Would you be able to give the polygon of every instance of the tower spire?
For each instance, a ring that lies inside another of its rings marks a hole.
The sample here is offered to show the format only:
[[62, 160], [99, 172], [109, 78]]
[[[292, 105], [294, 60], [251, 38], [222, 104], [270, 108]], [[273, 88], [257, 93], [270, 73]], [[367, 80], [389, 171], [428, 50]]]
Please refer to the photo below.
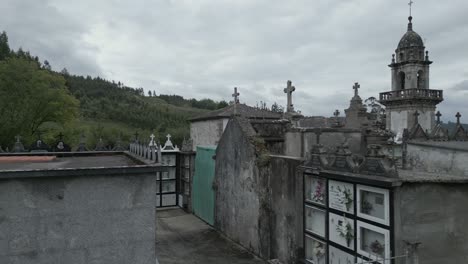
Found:
[[408, 31], [412, 31], [412, 6], [414, 2], [411, 0], [410, 0], [408, 4], [409, 6], [409, 14], [408, 21], [409, 19], [408, 27]]

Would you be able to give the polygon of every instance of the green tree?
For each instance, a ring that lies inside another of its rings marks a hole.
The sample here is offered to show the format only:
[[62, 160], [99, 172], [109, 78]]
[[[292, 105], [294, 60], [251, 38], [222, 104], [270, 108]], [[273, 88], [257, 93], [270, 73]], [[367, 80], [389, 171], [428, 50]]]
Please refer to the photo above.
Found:
[[65, 79], [59, 74], [48, 71], [40, 68], [38, 64], [33, 60], [12, 57], [0, 62], [0, 145], [6, 146], [12, 143], [15, 135], [20, 134], [27, 141], [32, 139], [34, 135], [44, 123], [53, 122], [63, 125], [77, 117], [79, 103], [69, 92], [65, 84]]
[[0, 60], [3, 60], [10, 56], [10, 50], [8, 42], [8, 38], [6, 33], [4, 30], [0, 35]]

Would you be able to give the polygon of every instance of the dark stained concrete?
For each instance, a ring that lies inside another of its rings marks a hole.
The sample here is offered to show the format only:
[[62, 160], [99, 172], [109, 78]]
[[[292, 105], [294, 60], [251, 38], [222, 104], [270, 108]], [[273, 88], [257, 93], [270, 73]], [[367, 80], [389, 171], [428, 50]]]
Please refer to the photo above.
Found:
[[265, 262], [255, 257], [244, 249], [223, 237], [212, 228], [194, 215], [186, 213], [180, 209], [172, 209], [166, 209], [158, 210], [157, 215], [156, 239], [157, 239], [156, 245], [159, 263], [164, 264], [177, 264], [181, 263], [196, 264], [217, 264], [221, 263], [238, 264], [263, 264]]

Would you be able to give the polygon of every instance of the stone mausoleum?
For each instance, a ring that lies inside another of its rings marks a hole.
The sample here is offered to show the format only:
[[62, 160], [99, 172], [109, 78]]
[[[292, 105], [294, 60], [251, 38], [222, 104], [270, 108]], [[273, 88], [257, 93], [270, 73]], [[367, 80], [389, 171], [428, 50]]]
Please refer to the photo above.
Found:
[[443, 91], [430, 89], [429, 72], [430, 60], [422, 39], [413, 29], [413, 18], [409, 17], [408, 29], [400, 40], [390, 63], [392, 90], [382, 92], [369, 111], [359, 94], [359, 83], [353, 84], [354, 93], [344, 119], [339, 117], [339, 113], [323, 122], [316, 122], [295, 112], [291, 97], [293, 89], [284, 89], [288, 96], [287, 112], [277, 119], [252, 119], [239, 113], [231, 115], [217, 144], [215, 174], [213, 183], [214, 201], [214, 227], [264, 259], [276, 259], [284, 263], [375, 263], [414, 264], [465, 263], [468, 258], [467, 228], [468, 215], [464, 209], [468, 201], [468, 137], [457, 112], [457, 127], [450, 132], [440, 121], [441, 112], [436, 111], [436, 106], [443, 101]]

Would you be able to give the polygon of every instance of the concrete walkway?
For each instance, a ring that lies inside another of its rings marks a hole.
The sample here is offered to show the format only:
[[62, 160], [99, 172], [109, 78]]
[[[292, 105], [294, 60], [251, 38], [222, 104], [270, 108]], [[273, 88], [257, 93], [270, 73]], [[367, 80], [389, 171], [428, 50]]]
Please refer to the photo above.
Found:
[[187, 213], [180, 209], [164, 209], [157, 211], [157, 233], [156, 252], [160, 264], [177, 264], [181, 263], [198, 264], [219, 264], [223, 263], [236, 264], [264, 264], [265, 262], [253, 256], [242, 248], [219, 235], [215, 230], [195, 216]]

